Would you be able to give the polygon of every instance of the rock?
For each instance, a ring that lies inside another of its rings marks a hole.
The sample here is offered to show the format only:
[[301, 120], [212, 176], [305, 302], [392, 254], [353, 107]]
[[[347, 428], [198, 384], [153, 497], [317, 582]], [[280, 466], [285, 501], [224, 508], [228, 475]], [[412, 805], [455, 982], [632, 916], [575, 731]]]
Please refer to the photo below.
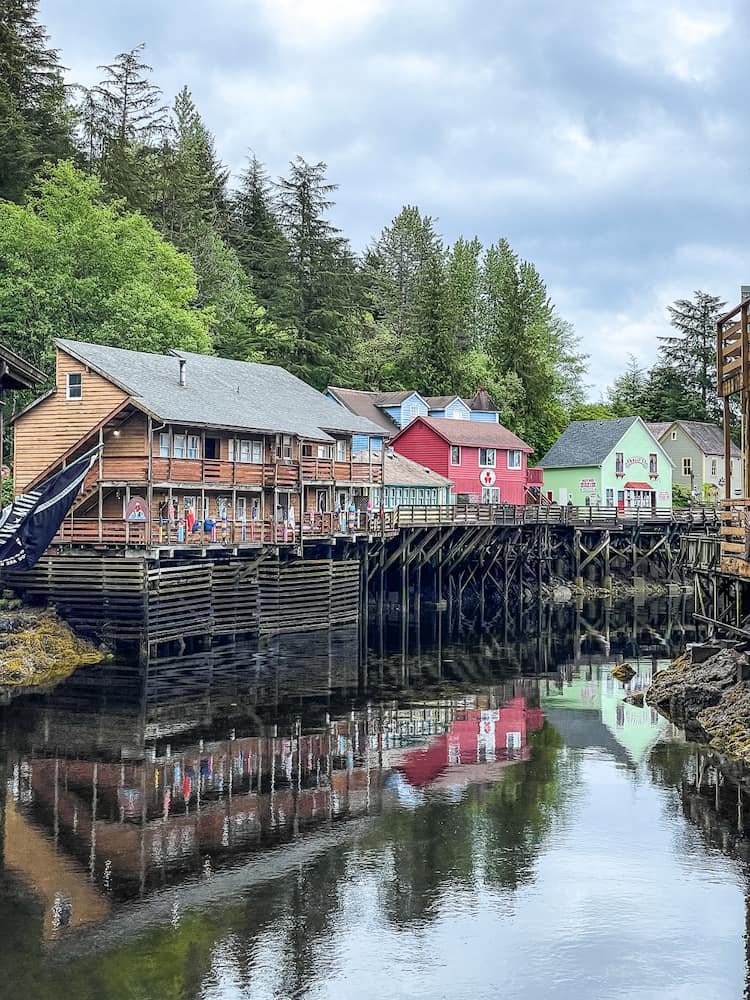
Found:
[[552, 600], [555, 602], [566, 602], [572, 600], [573, 594], [571, 588], [565, 585], [556, 585], [552, 591]]
[[685, 727], [693, 738], [704, 739], [704, 732], [699, 717], [700, 713], [719, 704], [725, 694], [736, 685], [738, 665], [746, 662], [745, 654], [735, 649], [722, 649], [703, 663], [693, 663], [691, 657], [687, 654], [675, 660], [669, 668], [656, 674], [644, 700], [678, 725]]
[[635, 691], [627, 694], [623, 700], [628, 703], [638, 707], [644, 707], [644, 692], [640, 691]]
[[623, 683], [627, 683], [635, 676], [636, 672], [629, 663], [623, 663], [614, 667], [611, 671], [612, 676]]

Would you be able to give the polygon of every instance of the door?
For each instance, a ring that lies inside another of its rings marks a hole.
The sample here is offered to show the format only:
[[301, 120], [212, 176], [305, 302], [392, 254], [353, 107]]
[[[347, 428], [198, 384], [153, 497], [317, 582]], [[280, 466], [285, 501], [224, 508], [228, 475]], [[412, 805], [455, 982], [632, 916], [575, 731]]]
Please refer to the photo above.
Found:
[[623, 490], [618, 490], [617, 495], [617, 507], [619, 512], [623, 512], [625, 507], [625, 494]]
[[561, 506], [567, 504], [569, 497], [569, 492], [567, 488], [559, 488], [559, 502]]
[[316, 496], [316, 506], [318, 513], [327, 513], [328, 497], [328, 492], [324, 489], [318, 489]]
[[206, 437], [205, 442], [205, 458], [209, 460], [215, 460], [219, 458], [219, 443], [218, 439]]

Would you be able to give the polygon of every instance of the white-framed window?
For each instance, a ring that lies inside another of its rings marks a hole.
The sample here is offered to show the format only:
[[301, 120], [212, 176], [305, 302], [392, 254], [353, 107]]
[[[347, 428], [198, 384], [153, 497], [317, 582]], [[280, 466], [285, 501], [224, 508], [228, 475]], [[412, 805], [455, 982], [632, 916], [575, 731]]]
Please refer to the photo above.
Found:
[[624, 475], [624, 454], [621, 452], [616, 452], [615, 459], [615, 471], [616, 475]]
[[654, 476], [658, 475], [658, 458], [657, 453], [649, 453], [649, 474]]
[[159, 435], [159, 453], [160, 457], [170, 457], [171, 452], [170, 443], [170, 436], [169, 432], [161, 432]]
[[479, 448], [479, 467], [487, 467], [494, 468], [496, 465], [496, 450], [493, 448]]
[[209, 517], [210, 505], [210, 498], [206, 495], [203, 499], [202, 519], [205, 521]]
[[693, 470], [692, 465], [692, 457], [683, 457], [682, 464], [682, 473], [684, 477], [688, 477], [692, 475]]
[[676, 430], [672, 430], [670, 436], [671, 441], [676, 441], [678, 436]]
[[605, 505], [608, 507], [612, 507], [614, 504], [614, 492], [612, 488], [607, 488], [605, 492]]
[[186, 435], [182, 433], [173, 435], [173, 456], [176, 458], [186, 458]]
[[406, 405], [405, 412], [406, 418], [406, 422], [409, 422], [419, 415], [419, 404], [416, 400], [412, 400]]
[[346, 449], [346, 441], [343, 439], [336, 439], [336, 461], [342, 462], [346, 461], [347, 454]]
[[395, 487], [395, 506], [401, 505], [402, 501], [402, 491], [401, 487]]
[[460, 446], [451, 446], [450, 453], [450, 464], [453, 466], [459, 466], [461, 463], [461, 450]]
[[522, 468], [522, 450], [508, 450], [508, 469], [513, 469], [518, 470]]
[[420, 505], [424, 505], [425, 500], [424, 489], [420, 488], [417, 493], [417, 503]]
[[416, 488], [411, 488], [409, 492], [410, 492], [410, 501], [411, 505], [417, 504], [416, 503]]
[[245, 521], [247, 518], [247, 498], [243, 496], [238, 496], [236, 499], [236, 505], [235, 516], [238, 521]]
[[482, 503], [495, 504], [500, 503], [500, 489], [497, 487], [482, 487]]
[[197, 507], [196, 502], [195, 496], [185, 496], [183, 499], [183, 504], [185, 511], [191, 510], [195, 513]]
[[330, 459], [332, 456], [332, 446], [328, 445], [320, 444], [317, 447], [317, 457], [320, 459]]
[[292, 437], [289, 435], [281, 435], [277, 437], [276, 456], [279, 459], [292, 459]]
[[66, 380], [66, 398], [70, 400], [82, 399], [82, 372], [68, 372]]
[[262, 464], [263, 460], [263, 440], [253, 440], [251, 443], [251, 448], [250, 452], [251, 456], [251, 462], [254, 464]]
[[197, 435], [187, 435], [187, 457], [191, 459], [196, 459], [200, 458], [200, 437]]
[[717, 459], [711, 459], [711, 476], [714, 477], [717, 475], [718, 470], [718, 466]]
[[242, 439], [238, 443], [238, 447], [234, 452], [239, 462], [243, 463], [262, 464], [263, 446], [263, 441]]

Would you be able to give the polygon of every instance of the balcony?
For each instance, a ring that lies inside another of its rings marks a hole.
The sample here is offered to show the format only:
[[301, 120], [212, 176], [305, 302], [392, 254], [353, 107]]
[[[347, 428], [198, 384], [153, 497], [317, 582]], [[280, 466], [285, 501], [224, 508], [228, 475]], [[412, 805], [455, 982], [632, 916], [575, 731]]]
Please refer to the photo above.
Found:
[[527, 468], [527, 485], [532, 486], [542, 486], [544, 479], [544, 472], [543, 468], [536, 467], [536, 468]]

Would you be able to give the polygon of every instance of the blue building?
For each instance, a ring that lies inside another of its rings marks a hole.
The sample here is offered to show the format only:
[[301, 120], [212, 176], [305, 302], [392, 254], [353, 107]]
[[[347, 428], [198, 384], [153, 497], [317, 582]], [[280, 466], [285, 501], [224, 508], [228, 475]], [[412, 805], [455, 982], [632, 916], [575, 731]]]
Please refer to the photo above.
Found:
[[365, 417], [383, 429], [383, 438], [369, 438], [365, 435], [354, 435], [353, 449], [356, 453], [367, 451], [379, 452], [384, 442], [419, 416], [498, 423], [499, 419], [497, 410], [489, 394], [483, 389], [478, 390], [473, 399], [467, 400], [455, 395], [427, 397], [415, 391], [405, 390], [386, 392], [375, 392], [328, 386], [327, 396], [358, 416]]

